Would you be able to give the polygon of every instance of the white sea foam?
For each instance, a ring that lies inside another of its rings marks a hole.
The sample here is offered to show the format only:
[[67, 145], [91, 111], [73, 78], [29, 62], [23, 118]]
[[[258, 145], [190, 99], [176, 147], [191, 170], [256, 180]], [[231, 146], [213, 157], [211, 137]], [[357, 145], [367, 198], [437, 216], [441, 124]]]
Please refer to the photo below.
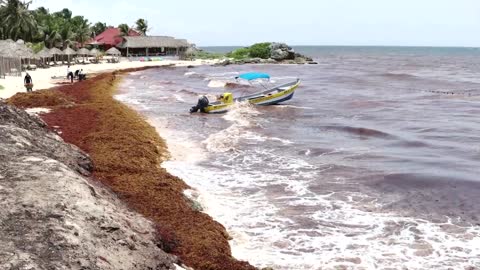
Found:
[[[240, 259], [247, 260], [259, 267], [269, 266], [278, 269], [335, 269], [342, 267], [349, 269], [373, 269], [382, 268], [403, 269], [446, 269], [450, 267], [463, 269], [469, 266], [480, 267], [480, 227], [461, 228], [448, 222], [436, 224], [424, 220], [398, 216], [391, 213], [383, 213], [376, 201], [363, 194], [345, 191], [340, 194], [332, 192], [325, 195], [315, 194], [308, 189], [309, 181], [313, 181], [322, 171], [303, 160], [278, 156], [272, 151], [259, 149], [254, 153], [240, 153], [230, 162], [212, 161], [214, 167], [207, 169], [197, 164], [178, 162], [166, 162], [163, 166], [170, 172], [186, 180], [188, 184], [197, 187], [201, 195], [197, 198], [204, 206], [206, 212], [225, 225], [230, 234], [234, 238], [231, 242], [233, 255]], [[279, 194], [269, 194], [272, 186], [283, 186], [283, 192]], [[261, 172], [254, 170], [260, 163], [264, 166]], [[331, 180], [342, 184], [342, 178]], [[298, 173], [306, 171], [311, 171], [306, 176]], [[308, 226], [301, 225], [302, 222], [312, 223]]]
[[282, 108], [292, 108], [299, 109], [310, 110], [314, 110], [314, 108], [310, 107], [299, 106], [284, 104], [279, 104], [281, 105], [277, 105], [277, 107]]
[[191, 76], [197, 74], [196, 72], [187, 72], [183, 75], [186, 76], [188, 76], [186, 77]]
[[173, 95], [177, 101], [184, 103], [186, 102], [182, 97], [182, 96], [178, 94], [175, 94]]
[[153, 90], [154, 89], [164, 89], [165, 87], [161, 85], [149, 85], [148, 88]]
[[[226, 129], [206, 134], [207, 139], [194, 137], [184, 130], [176, 129], [165, 120], [152, 122], [159, 130], [162, 137], [166, 140], [173, 159], [162, 164], [169, 172], [183, 179], [196, 190], [186, 191], [186, 196], [200, 203], [205, 211], [225, 226], [233, 238], [231, 242], [233, 255], [239, 259], [246, 260], [259, 267], [268, 266], [279, 269], [465, 269], [470, 266], [480, 268], [480, 227], [460, 227], [447, 220], [443, 223], [433, 223], [420, 219], [400, 216], [394, 213], [385, 212], [375, 199], [363, 194], [346, 190], [319, 194], [310, 190], [312, 185], [318, 181], [339, 185], [352, 184], [342, 177], [327, 179], [320, 177], [327, 168], [318, 164], [312, 165], [306, 157], [297, 157], [279, 154], [276, 149], [263, 148], [261, 142], [277, 141], [284, 146], [292, 142], [257, 132], [261, 115], [256, 109], [244, 104], [240, 104], [222, 117], [230, 124]], [[317, 156], [329, 164], [334, 154], [342, 152], [351, 153], [348, 157], [371, 152], [371, 148], [347, 146]], [[246, 150], [242, 141], [253, 142]], [[312, 155], [309, 149], [304, 155]]]
[[210, 80], [209, 84], [208, 82], [208, 87], [211, 88], [224, 88], [227, 82], [219, 80]]
[[245, 137], [245, 129], [255, 125], [255, 117], [261, 113], [248, 103], [237, 103], [222, 117], [226, 120], [232, 122], [232, 125], [227, 128], [216, 133], [211, 134], [203, 143], [208, 151], [219, 153], [231, 151], [235, 151], [240, 140]]

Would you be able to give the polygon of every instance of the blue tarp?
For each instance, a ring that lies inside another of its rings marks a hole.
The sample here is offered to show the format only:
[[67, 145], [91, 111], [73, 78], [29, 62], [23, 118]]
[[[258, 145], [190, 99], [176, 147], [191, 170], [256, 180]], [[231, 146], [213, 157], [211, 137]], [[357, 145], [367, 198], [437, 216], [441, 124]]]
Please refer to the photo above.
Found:
[[260, 73], [253, 72], [249, 73], [246, 73], [242, 74], [235, 78], [241, 78], [249, 81], [259, 79], [270, 79], [270, 75], [265, 73]]

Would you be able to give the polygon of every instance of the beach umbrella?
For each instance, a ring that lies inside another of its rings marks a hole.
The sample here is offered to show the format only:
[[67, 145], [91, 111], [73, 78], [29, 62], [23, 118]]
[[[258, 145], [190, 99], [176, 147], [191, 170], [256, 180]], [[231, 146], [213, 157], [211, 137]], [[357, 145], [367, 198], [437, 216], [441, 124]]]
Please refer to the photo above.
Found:
[[63, 55], [63, 52], [59, 49], [55, 47], [54, 47], [50, 49], [50, 52], [53, 56], [54, 54], [54, 60], [56, 63], [56, 56], [61, 55]]
[[95, 56], [97, 57], [101, 55], [101, 52], [97, 49], [95, 48], [90, 51], [90, 55]]
[[113, 47], [106, 51], [106, 54], [112, 56], [112, 60], [114, 60], [115, 56], [119, 57], [121, 54], [121, 53], [117, 48]]
[[50, 49], [50, 53], [53, 55], [61, 55], [65, 54], [59, 49], [54, 47]]
[[23, 42], [23, 40], [20, 40], [12, 44], [14, 52], [15, 53], [17, 58], [24, 59], [28, 59], [28, 64], [32, 63], [31, 62], [31, 59], [35, 59], [37, 58], [32, 49], [27, 47]]
[[63, 52], [63, 54], [68, 56], [68, 63], [70, 63], [71, 57], [72, 55], [76, 55], [77, 54], [75, 50], [74, 50], [69, 47], [67, 47]]
[[75, 55], [77, 54], [77, 52], [69, 47], [67, 47], [63, 52], [64, 55], [70, 55], [68, 56]]
[[87, 56], [91, 55], [90, 50], [89, 50], [85, 48], [82, 48], [78, 50], [77, 53], [79, 55], [83, 56], [83, 63], [85, 63], [85, 56]]
[[10, 42], [6, 41], [0, 41], [0, 56], [4, 57], [13, 58], [20, 58], [16, 54], [15, 46]]
[[42, 59], [49, 58], [53, 57], [53, 55], [50, 51], [49, 49], [45, 48], [44, 48], [36, 54], [36, 56]]
[[45, 48], [43, 49], [35, 55], [39, 58], [44, 59], [53, 57], [53, 56], [48, 48]]
[[49, 58], [53, 56], [53, 55], [50, 51], [49, 49], [45, 48], [43, 49], [35, 55], [37, 55], [37, 57], [42, 58]]
[[108, 50], [106, 52], [107, 55], [121, 55], [121, 53], [117, 48], [113, 47]]
[[78, 50], [77, 53], [79, 55], [91, 55], [90, 50], [89, 50], [85, 48], [82, 48]]

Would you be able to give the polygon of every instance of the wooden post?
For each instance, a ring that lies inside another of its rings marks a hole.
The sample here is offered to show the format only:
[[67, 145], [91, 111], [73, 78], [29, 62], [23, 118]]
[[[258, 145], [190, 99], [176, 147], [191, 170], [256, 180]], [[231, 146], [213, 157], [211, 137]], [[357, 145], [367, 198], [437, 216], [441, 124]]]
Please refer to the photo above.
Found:
[[146, 48], [146, 55], [148, 58], [149, 54], [149, 48]]
[[129, 58], [129, 49], [127, 46], [126, 57]]

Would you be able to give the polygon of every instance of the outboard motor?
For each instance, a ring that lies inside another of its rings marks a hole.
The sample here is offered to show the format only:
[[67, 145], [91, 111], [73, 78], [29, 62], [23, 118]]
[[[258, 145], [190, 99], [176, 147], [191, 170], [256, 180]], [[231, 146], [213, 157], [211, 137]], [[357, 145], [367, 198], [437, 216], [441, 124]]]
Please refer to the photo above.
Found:
[[197, 105], [192, 107], [190, 110], [190, 113], [194, 113], [198, 111], [199, 109], [201, 112], [205, 112], [204, 109], [209, 105], [209, 101], [207, 97], [205, 96], [201, 96], [198, 101]]

